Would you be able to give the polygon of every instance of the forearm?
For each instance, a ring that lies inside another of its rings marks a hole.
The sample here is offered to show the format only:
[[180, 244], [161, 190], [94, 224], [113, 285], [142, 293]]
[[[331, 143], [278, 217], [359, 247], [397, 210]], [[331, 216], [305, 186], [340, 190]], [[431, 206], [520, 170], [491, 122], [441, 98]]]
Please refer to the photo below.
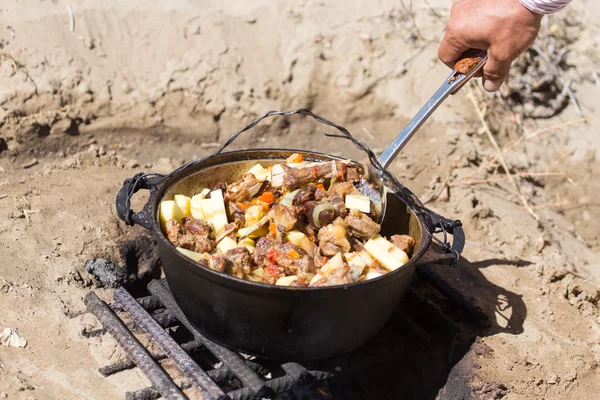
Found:
[[519, 0], [522, 5], [531, 11], [535, 13], [544, 15], [548, 14], [552, 14], [557, 12], [565, 8], [572, 0]]

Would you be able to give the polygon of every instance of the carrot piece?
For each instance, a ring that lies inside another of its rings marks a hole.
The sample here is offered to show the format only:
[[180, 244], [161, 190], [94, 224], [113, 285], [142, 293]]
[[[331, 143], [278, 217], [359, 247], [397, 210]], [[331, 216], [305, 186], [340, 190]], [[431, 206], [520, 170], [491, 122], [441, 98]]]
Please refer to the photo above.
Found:
[[319, 189], [323, 191], [325, 191], [324, 185], [321, 183], [317, 183], [315, 186]]
[[300, 259], [301, 257], [301, 255], [295, 250], [293, 249], [288, 252], [288, 257], [290, 257], [292, 259]]
[[267, 191], [260, 195], [258, 199], [263, 202], [268, 203], [273, 203], [275, 199], [274, 200], [274, 196], [273, 192]]
[[294, 153], [289, 157], [286, 160], [287, 163], [299, 163], [303, 161], [303, 158], [301, 154]]
[[269, 232], [274, 233], [276, 232], [276, 225], [273, 223], [272, 222], [269, 226]]
[[245, 211], [246, 210], [250, 207], [250, 204], [248, 204], [240, 202], [236, 202], [236, 206], [238, 206], [241, 210]]

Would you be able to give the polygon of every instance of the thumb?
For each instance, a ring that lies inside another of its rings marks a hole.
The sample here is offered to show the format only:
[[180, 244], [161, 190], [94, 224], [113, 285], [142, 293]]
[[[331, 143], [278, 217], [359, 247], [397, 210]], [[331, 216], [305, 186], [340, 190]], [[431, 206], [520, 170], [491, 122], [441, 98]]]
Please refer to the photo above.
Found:
[[498, 90], [506, 78], [508, 74], [511, 65], [511, 61], [507, 59], [500, 59], [492, 53], [488, 53], [488, 59], [483, 69], [483, 77], [484, 89], [489, 92], [494, 92]]

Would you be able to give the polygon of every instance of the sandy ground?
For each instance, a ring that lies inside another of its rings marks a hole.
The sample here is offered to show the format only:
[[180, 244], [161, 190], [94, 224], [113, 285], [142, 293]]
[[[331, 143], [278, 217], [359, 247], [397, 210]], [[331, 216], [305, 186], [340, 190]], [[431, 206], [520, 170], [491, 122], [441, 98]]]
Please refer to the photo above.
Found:
[[[85, 339], [80, 331], [98, 326], [94, 318], [83, 313], [87, 276], [82, 267], [85, 260], [98, 255], [114, 254], [118, 239], [131, 230], [117, 220], [112, 202], [123, 180], [139, 171], [168, 172], [178, 165], [210, 152], [210, 143], [219, 142], [260, 113], [273, 109], [309, 108], [341, 124], [376, 149], [382, 150], [449, 73], [435, 58], [451, 1], [414, 2], [412, 16], [400, 2], [253, 1], [247, 4], [231, 1], [79, 1], [70, 3], [75, 18], [72, 32], [65, 1], [4, 0], [0, 7], [0, 328], [11, 327], [28, 340], [25, 348], [0, 348], [0, 397], [12, 399], [121, 399], [126, 391], [147, 386], [147, 380], [135, 370], [115, 378], [103, 379], [96, 369], [124, 356], [110, 337]], [[589, 78], [598, 68], [600, 4], [581, 0], [570, 9], [568, 17], [580, 23], [574, 27], [559, 21], [558, 28], [576, 30], [577, 40], [568, 45], [571, 83], [587, 119], [583, 121], [572, 105], [551, 120], [519, 120], [505, 110], [485, 119], [502, 149], [522, 138], [526, 138], [504, 154], [523, 196], [539, 217], [539, 223], [523, 208], [520, 198], [503, 174], [471, 179], [485, 160], [496, 155], [469, 95], [483, 105], [482, 91], [467, 88], [444, 104], [395, 161], [391, 169], [434, 210], [464, 222], [468, 240], [460, 268], [444, 272], [496, 322], [483, 340], [493, 351], [481, 361], [480, 377], [506, 385], [506, 399], [581, 399], [600, 394], [600, 290], [600, 245], [596, 221], [600, 216], [599, 85]], [[246, 137], [237, 147], [281, 146], [312, 149], [361, 158], [350, 144], [321, 139], [323, 129], [297, 117], [288, 124], [277, 122]], [[110, 290], [98, 290], [106, 299], [112, 296]]]

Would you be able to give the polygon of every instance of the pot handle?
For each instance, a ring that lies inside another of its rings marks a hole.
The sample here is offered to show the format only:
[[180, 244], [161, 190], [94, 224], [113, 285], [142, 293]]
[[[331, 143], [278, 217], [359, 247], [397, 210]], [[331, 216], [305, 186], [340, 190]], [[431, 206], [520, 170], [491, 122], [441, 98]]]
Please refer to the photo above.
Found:
[[448, 233], [452, 235], [452, 245], [444, 238], [441, 252], [431, 249], [427, 252], [419, 262], [419, 264], [447, 264], [453, 267], [457, 265], [465, 245], [465, 235], [461, 221], [448, 219], [436, 214], [437, 221], [431, 233]]
[[[153, 173], [138, 173], [133, 177], [125, 180], [122, 187], [119, 191], [116, 198], [116, 208], [118, 217], [129, 226], [139, 225], [149, 230], [151, 230], [153, 218], [151, 214], [151, 205], [159, 184], [164, 180], [165, 176]], [[131, 197], [141, 189], [146, 189], [150, 191], [150, 195], [148, 200], [141, 211], [135, 213], [131, 208]]]

